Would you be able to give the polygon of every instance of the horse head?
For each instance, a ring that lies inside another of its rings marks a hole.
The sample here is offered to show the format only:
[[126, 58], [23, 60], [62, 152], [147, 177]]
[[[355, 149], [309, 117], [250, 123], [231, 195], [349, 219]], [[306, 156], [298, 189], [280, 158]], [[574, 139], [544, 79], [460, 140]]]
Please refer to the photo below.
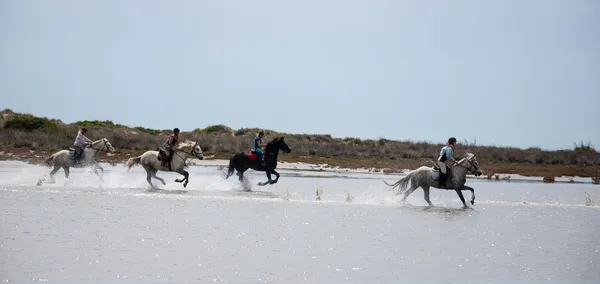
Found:
[[[472, 153], [467, 153], [467, 155], [463, 160], [467, 162], [467, 166], [463, 165], [462, 166], [468, 169], [466, 170], [476, 176], [480, 176], [482, 175], [482, 171], [480, 170], [478, 162], [474, 154]], [[461, 164], [463, 163], [465, 162], [461, 162]]]
[[90, 148], [95, 149], [93, 150], [100, 151], [105, 150], [106, 152], [113, 153], [115, 152], [115, 150], [111, 143], [106, 138], [102, 138], [102, 139], [92, 142]]
[[203, 153], [201, 148], [197, 141], [196, 142], [187, 140], [189, 141], [182, 142], [178, 148], [178, 150], [188, 154], [202, 160], [204, 159]]
[[266, 150], [270, 150], [276, 152], [280, 150], [281, 150], [285, 153], [290, 153], [291, 151], [290, 147], [287, 145], [284, 139], [284, 136], [280, 136], [275, 138], [269, 142], [268, 142], [266, 146]]

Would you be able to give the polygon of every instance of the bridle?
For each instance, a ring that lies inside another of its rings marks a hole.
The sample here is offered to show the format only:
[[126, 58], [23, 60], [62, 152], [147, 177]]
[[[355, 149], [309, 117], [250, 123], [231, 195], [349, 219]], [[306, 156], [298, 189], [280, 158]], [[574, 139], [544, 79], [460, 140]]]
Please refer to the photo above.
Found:
[[[281, 144], [274, 152], [272, 149], [271, 150], [269, 146], [275, 145], [275, 142], [274, 144], [272, 140], [271, 142], [267, 143], [266, 147], [265, 145], [265, 150], [266, 154], [275, 155], [278, 151], [283, 150], [281, 146]], [[277, 140], [277, 142], [281, 143], [280, 140]]]
[[180, 155], [179, 156], [179, 152], [182, 152], [187, 154], [190, 156], [196, 157], [198, 153], [197, 153], [195, 149], [198, 144], [197, 140], [189, 153], [183, 150], [178, 149], [174, 149], [174, 155], [176, 155], [182, 159], [184, 162], [184, 166], [186, 163], [187, 159], [189, 159], [189, 157], [187, 158], [185, 158]]
[[[469, 167], [467, 167], [461, 164], [458, 164], [456, 165], [464, 168], [468, 170], [467, 171], [474, 174], [477, 170], [479, 170], [478, 166], [477, 166], [470, 160], [475, 157], [473, 156], [469, 158], [464, 159], [469, 163]], [[473, 169], [474, 167], [474, 171]]]
[[94, 143], [91, 144], [88, 148], [92, 149], [96, 151], [94, 155], [95, 158], [101, 150], [102, 152], [104, 149], [107, 153], [110, 150], [108, 146], [108, 142], [106, 138], [102, 138], [101, 141], [102, 143], [103, 141], [103, 146], [100, 148], [99, 149], [94, 147]]

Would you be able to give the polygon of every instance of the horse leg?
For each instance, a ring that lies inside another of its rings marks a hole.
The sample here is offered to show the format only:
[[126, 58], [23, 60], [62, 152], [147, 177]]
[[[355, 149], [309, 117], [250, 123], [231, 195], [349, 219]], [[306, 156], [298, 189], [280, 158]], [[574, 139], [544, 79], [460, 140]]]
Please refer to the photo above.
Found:
[[461, 190], [467, 190], [471, 191], [472, 196], [470, 201], [471, 205], [474, 205], [475, 197], [474, 189], [471, 187], [467, 186], [463, 186], [463, 189]]
[[152, 171], [152, 178], [154, 178], [158, 180], [164, 185], [166, 185], [165, 181], [161, 178], [156, 175], [157, 174], [157, 170], [153, 170], [155, 171]]
[[152, 184], [151, 179], [151, 171], [148, 169], [146, 169], [147, 175], [147, 179], [146, 179], [149, 184], [152, 188], [154, 188], [156, 187]]
[[184, 189], [187, 185], [189, 180], [189, 173], [186, 171], [182, 169], [176, 171], [185, 177], [182, 179], [177, 179], [174, 181], [179, 183], [183, 182]]
[[271, 178], [271, 172], [268, 170], [265, 171], [268, 179], [266, 182], [259, 182], [258, 185], [260, 186], [264, 186], [268, 184], [272, 184], [273, 182], [273, 180]]
[[103, 172], [102, 168], [98, 165], [94, 165], [93, 167], [92, 165], [92, 171], [94, 172], [101, 182], [104, 182], [102, 177], [98, 171], [98, 169], [101, 169], [103, 174]]
[[433, 205], [431, 201], [430, 200], [430, 187], [428, 186], [423, 186], [424, 196], [425, 201], [429, 204], [429, 206], [433, 207]]
[[455, 190], [457, 193], [464, 206], [463, 205], [463, 209], [465, 209], [469, 208], [466, 204], [464, 197], [462, 193], [462, 189], [464, 188], [460, 187], [462, 188], [455, 189]]
[[65, 178], [69, 179], [70, 171], [70, 170], [68, 166], [64, 166], [62, 167], [65, 173]]
[[[54, 176], [56, 173], [61, 167], [62, 166], [55, 165], [53, 169], [49, 174], [49, 183], [55, 183], [55, 178]], [[44, 183], [43, 182], [47, 181], [45, 174], [44, 177], [40, 178], [37, 183], [38, 186], [40, 186]]]
[[277, 175], [276, 176], [275, 180], [272, 181], [271, 184], [277, 183], [280, 176], [275, 170], [273, 170], [273, 174]]
[[415, 185], [414, 186], [411, 182], [411, 187], [406, 191], [402, 200], [402, 202], [406, 202], [407, 197], [419, 187]]
[[61, 167], [62, 166], [55, 165], [53, 169], [50, 173], [49, 176], [50, 174], [50, 179], [53, 183], [55, 181], [55, 177], [54, 176], [56, 173]]

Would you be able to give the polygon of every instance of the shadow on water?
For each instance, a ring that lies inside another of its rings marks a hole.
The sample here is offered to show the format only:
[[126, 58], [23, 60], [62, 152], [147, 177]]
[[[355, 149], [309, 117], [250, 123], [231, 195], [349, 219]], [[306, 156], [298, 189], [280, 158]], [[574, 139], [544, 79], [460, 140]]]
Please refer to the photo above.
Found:
[[406, 204], [402, 204], [404, 205], [399, 205], [400, 208], [409, 210], [415, 212], [425, 212], [438, 213], [446, 215], [458, 215], [469, 214], [477, 210], [477, 208], [472, 208], [454, 207], [450, 207], [447, 205], [439, 205], [429, 206], [427, 205], [421, 206]]
[[166, 194], [186, 194], [189, 192], [186, 190], [172, 190], [154, 189], [150, 189], [146, 190], [147, 193], [151, 193]]
[[232, 191], [233, 195], [238, 196], [248, 196], [246, 197], [254, 196], [267, 197], [276, 198], [280, 198], [284, 197], [284, 195], [272, 192], [262, 191]]

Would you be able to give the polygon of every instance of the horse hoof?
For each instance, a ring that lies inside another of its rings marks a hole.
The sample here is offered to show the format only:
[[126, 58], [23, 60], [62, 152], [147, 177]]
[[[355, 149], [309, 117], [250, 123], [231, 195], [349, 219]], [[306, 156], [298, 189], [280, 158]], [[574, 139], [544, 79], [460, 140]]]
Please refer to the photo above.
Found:
[[471, 204], [474, 205], [474, 201], [471, 201]]

